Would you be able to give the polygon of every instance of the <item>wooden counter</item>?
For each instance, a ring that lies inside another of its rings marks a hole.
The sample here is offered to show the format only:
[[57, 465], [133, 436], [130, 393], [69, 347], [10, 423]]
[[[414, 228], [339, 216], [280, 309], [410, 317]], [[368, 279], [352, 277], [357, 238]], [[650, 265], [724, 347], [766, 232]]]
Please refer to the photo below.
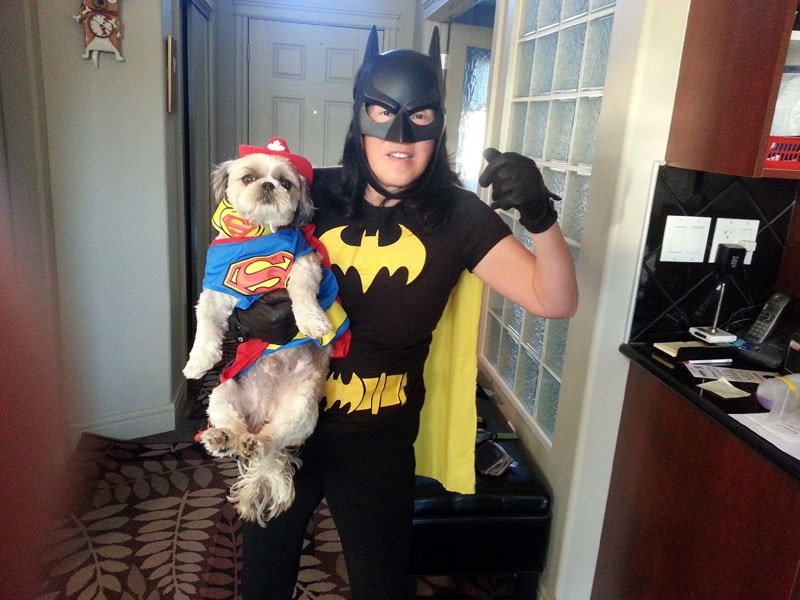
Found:
[[[700, 392], [679, 374], [660, 368], [644, 349], [624, 345], [622, 351], [631, 361], [592, 596], [592, 600], [673, 600], [687, 598], [702, 600], [784, 600], [800, 598], [800, 463], [726, 415], [725, 406]], [[748, 411], [739, 402], [739, 413]]]

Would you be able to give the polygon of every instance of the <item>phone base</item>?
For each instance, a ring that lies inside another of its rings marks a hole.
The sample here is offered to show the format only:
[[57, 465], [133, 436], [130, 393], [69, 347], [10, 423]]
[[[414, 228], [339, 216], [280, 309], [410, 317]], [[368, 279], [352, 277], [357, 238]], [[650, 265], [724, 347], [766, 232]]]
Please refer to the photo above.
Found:
[[721, 329], [708, 326], [710, 327], [692, 327], [688, 330], [690, 334], [706, 342], [714, 344], [719, 343], [727, 343], [734, 342], [737, 338], [737, 336]]

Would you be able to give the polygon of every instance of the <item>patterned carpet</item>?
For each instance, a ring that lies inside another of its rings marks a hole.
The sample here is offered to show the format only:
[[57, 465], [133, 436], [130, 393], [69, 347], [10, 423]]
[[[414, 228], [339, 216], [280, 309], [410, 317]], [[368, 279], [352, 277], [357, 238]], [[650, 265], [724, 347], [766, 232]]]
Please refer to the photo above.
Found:
[[[239, 599], [241, 565], [240, 526], [234, 507], [225, 499], [228, 487], [238, 474], [235, 462], [210, 458], [198, 443], [146, 444], [114, 440], [85, 433], [80, 442], [74, 461], [77, 495], [69, 512], [54, 526], [43, 553], [47, 578], [36, 600], [91, 600], [95, 599], [150, 600]], [[346, 600], [350, 595], [338, 533], [324, 503], [314, 516], [305, 542], [295, 600]], [[467, 598], [478, 599], [509, 598], [513, 585], [509, 577], [428, 577], [418, 581], [417, 598]]]

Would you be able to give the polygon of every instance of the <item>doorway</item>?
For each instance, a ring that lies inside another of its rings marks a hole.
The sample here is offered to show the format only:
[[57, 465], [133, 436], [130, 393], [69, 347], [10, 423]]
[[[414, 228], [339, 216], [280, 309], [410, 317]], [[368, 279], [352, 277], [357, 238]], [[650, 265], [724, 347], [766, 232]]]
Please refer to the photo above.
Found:
[[[248, 25], [249, 56], [248, 67], [248, 139], [250, 144], [261, 146], [274, 136], [285, 138], [291, 151], [305, 156], [315, 167], [332, 166], [339, 163], [343, 144], [352, 115], [352, 88], [356, 71], [361, 63], [369, 31], [359, 27], [314, 25], [305, 23], [288, 23], [262, 19], [250, 19]], [[379, 31], [381, 46], [385, 47], [384, 32]]]
[[215, 207], [210, 190], [213, 138], [211, 91], [212, 87], [211, 66], [213, 61], [211, 40], [212, 8], [207, 0], [188, 0], [181, 3], [182, 48], [184, 76], [184, 141], [186, 194], [185, 205], [187, 240], [186, 256], [187, 278], [187, 302], [188, 344], [190, 348], [196, 327], [196, 318], [194, 308], [201, 292], [206, 253], [212, 237], [210, 222]]

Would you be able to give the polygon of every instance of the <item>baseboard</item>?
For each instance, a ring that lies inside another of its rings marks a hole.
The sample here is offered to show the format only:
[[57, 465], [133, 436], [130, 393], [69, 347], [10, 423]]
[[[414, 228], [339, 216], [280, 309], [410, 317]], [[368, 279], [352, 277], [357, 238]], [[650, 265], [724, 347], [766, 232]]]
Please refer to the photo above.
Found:
[[179, 387], [174, 398], [171, 402], [154, 407], [81, 422], [73, 424], [71, 428], [71, 439], [73, 448], [82, 433], [87, 432], [112, 438], [125, 440], [143, 437], [174, 430], [176, 426], [175, 419], [175, 408], [186, 402], [187, 387], [184, 381]]
[[173, 403], [163, 405], [138, 411], [114, 415], [99, 419], [86, 421], [74, 424], [72, 428], [72, 436], [74, 444], [83, 432], [88, 432], [116, 439], [133, 439], [173, 430], [175, 429], [175, 407]]

